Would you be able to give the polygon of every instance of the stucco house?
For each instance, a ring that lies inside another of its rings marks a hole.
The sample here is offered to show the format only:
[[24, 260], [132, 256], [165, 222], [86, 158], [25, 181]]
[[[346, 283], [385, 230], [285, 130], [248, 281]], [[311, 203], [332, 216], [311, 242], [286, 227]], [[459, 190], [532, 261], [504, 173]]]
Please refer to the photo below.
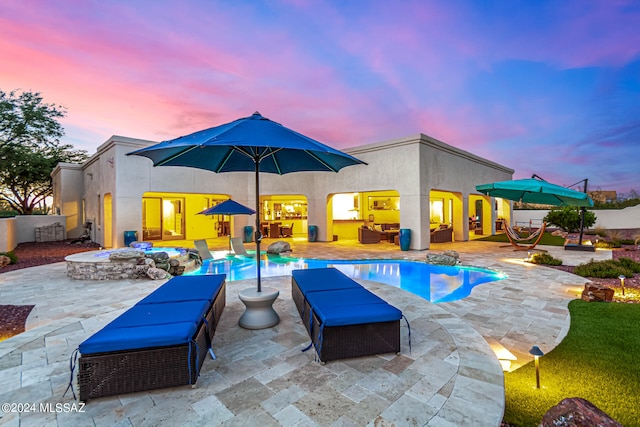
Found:
[[[268, 234], [282, 226], [292, 226], [294, 236], [307, 236], [308, 225], [317, 225], [319, 241], [358, 238], [358, 229], [362, 227], [392, 226], [411, 229], [411, 249], [429, 249], [431, 228], [449, 225], [455, 241], [468, 241], [471, 230], [478, 234], [490, 234], [495, 231], [495, 220], [499, 217], [511, 218], [511, 204], [507, 201], [493, 200], [476, 192], [476, 184], [512, 179], [513, 170], [422, 134], [342, 150], [369, 164], [344, 168], [339, 173], [303, 172], [284, 175], [261, 174], [260, 219], [264, 233]], [[254, 174], [246, 172], [216, 173], [186, 167], [154, 167], [149, 159], [125, 154], [157, 142], [112, 135], [83, 165], [60, 163], [52, 173], [54, 208], [57, 213], [66, 217], [67, 237], [76, 237], [85, 232], [85, 226], [90, 222], [92, 239], [105, 247], [123, 247], [125, 231], [136, 231], [139, 240], [174, 240], [211, 238], [226, 234], [242, 235], [244, 225], [255, 225], [254, 216], [214, 217], [198, 215], [200, 211], [228, 198], [249, 206], [255, 206]]]

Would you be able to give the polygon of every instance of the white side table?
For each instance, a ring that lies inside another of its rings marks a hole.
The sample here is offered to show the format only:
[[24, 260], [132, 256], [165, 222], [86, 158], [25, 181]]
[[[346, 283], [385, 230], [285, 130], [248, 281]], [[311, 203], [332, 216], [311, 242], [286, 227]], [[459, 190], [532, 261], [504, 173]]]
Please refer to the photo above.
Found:
[[278, 315], [272, 306], [273, 303], [279, 295], [279, 291], [272, 288], [268, 288], [262, 287], [262, 291], [257, 293], [257, 289], [246, 289], [239, 292], [239, 299], [245, 304], [246, 309], [239, 320], [239, 326], [248, 329], [262, 329], [271, 327], [277, 325], [280, 319]]

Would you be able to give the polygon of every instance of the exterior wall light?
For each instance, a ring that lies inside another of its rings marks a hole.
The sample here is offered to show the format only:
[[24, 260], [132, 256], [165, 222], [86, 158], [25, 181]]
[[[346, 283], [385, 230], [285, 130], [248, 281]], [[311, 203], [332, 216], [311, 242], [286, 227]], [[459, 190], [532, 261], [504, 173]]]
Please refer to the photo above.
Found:
[[528, 352], [534, 356], [535, 363], [536, 381], [536, 389], [540, 389], [539, 363], [539, 357], [544, 355], [544, 354], [540, 349], [538, 346], [533, 346]]
[[623, 275], [621, 275], [617, 278], [619, 278], [621, 285], [622, 290], [622, 294], [623, 296], [625, 295], [625, 291], [624, 282], [626, 277]]

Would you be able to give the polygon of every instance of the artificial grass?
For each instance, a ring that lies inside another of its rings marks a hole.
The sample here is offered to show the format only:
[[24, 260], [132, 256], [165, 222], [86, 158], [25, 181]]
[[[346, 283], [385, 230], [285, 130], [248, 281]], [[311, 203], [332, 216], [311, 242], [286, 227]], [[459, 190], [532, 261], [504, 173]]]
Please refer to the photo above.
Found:
[[580, 397], [588, 400], [626, 427], [640, 426], [640, 400], [637, 393], [640, 387], [640, 304], [604, 303], [591, 303], [580, 300], [574, 300], [569, 303], [571, 322], [569, 333], [556, 348], [540, 358], [540, 389], [535, 389], [535, 369], [533, 361], [511, 373], [505, 373], [505, 390], [506, 396], [505, 421], [520, 427], [537, 426], [545, 412], [566, 397]]
[[[564, 246], [565, 240], [563, 237], [550, 235], [552, 234], [548, 232], [545, 232], [540, 240], [539, 245]], [[510, 244], [506, 233], [501, 233], [476, 239], [473, 241], [485, 241], [505, 243]]]

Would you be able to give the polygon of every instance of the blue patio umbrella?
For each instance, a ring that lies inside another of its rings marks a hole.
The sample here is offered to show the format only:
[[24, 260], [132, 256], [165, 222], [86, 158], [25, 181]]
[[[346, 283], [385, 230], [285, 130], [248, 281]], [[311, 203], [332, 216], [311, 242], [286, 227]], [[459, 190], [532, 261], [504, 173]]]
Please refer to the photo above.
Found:
[[[222, 202], [205, 210], [198, 213], [198, 214], [209, 215], [253, 215], [256, 211], [235, 201], [231, 199]], [[229, 254], [231, 251], [231, 233], [229, 236]]]
[[[152, 160], [155, 166], [182, 166], [203, 169], [218, 173], [227, 172], [255, 172], [256, 212], [259, 212], [259, 172], [281, 174], [305, 171], [324, 171], [337, 172], [344, 167], [366, 163], [352, 156], [330, 147], [268, 119], [257, 112], [250, 116], [141, 149], [127, 154], [144, 156]], [[256, 250], [260, 254], [260, 214], [256, 218]], [[257, 291], [261, 293], [260, 263], [257, 263]]]

